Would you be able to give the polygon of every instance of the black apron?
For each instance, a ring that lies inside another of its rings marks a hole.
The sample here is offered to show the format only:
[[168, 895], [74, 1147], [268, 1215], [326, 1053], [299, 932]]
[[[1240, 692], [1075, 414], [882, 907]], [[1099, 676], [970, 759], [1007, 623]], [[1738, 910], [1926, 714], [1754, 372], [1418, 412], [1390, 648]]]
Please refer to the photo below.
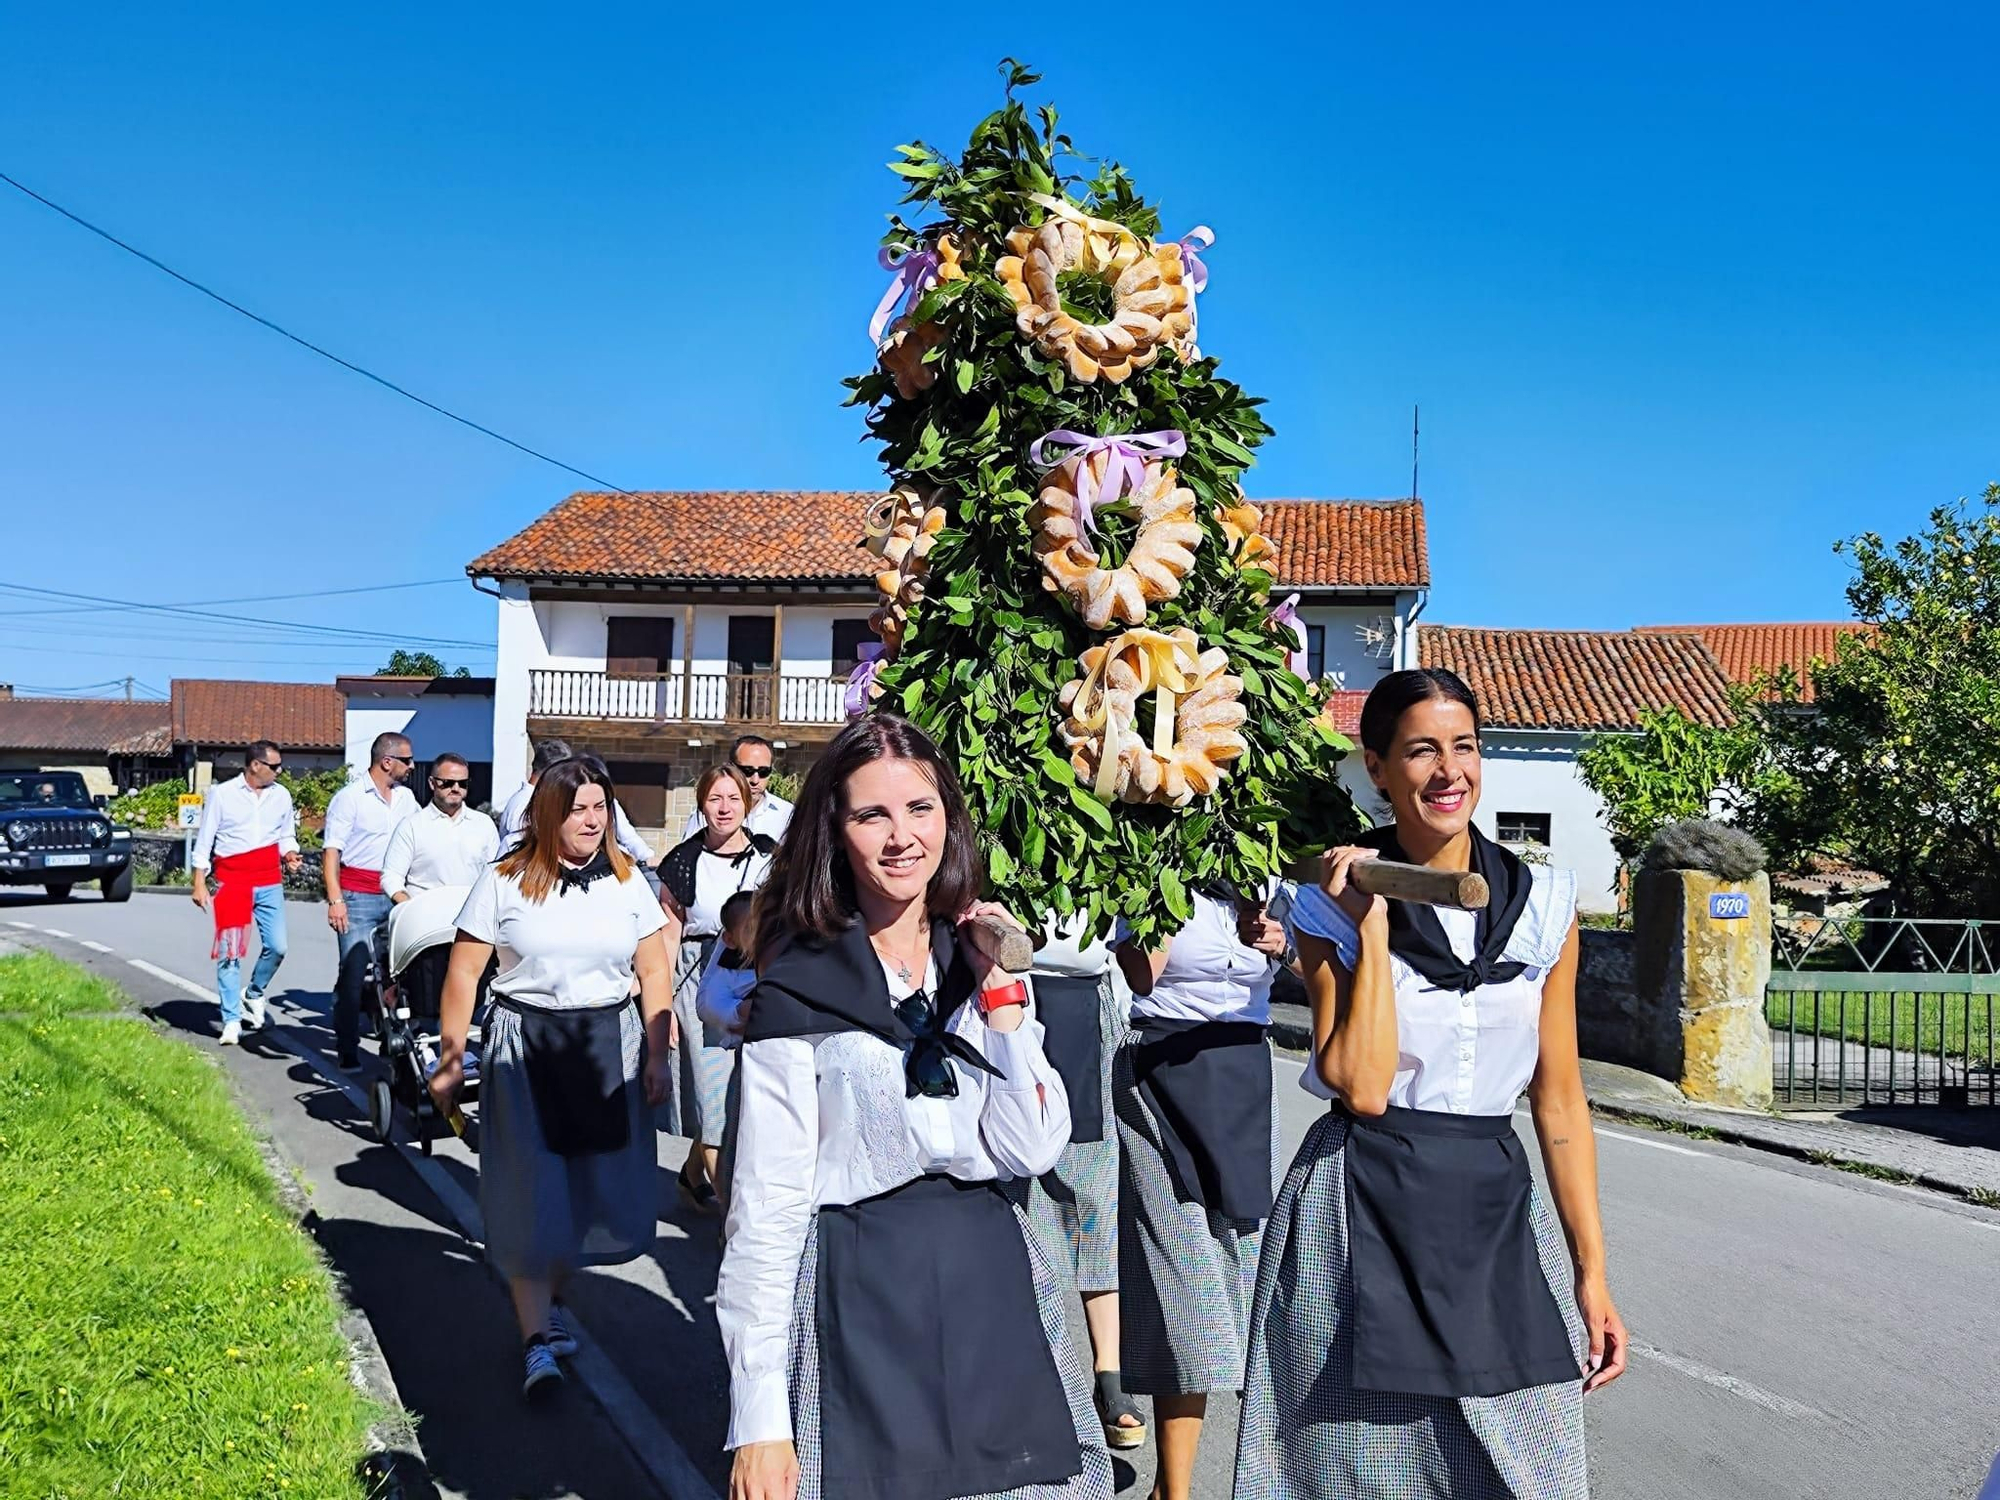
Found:
[[1100, 978], [1036, 975], [1034, 981], [1037, 1017], [1044, 1027], [1044, 1052], [1065, 1086], [1071, 1115], [1071, 1143], [1101, 1142], [1105, 1133], [1102, 1100], [1103, 1051]]
[[1358, 1389], [1452, 1397], [1487, 1396], [1582, 1379], [1580, 1364], [1541, 1265], [1530, 1215], [1532, 1177], [1510, 1116], [1468, 1116], [1393, 1107], [1377, 1118], [1346, 1112], [1350, 1126], [1345, 1145], [1345, 1197], [1354, 1304], [1353, 1385]]
[[512, 1010], [519, 1018], [524, 1069], [544, 1144], [552, 1154], [568, 1157], [616, 1152], [629, 1145], [631, 1127], [623, 1062], [622, 1017], [631, 1001], [596, 1007], [555, 1009], [518, 1004], [496, 994], [492, 1003]]
[[1041, 1320], [1027, 1248], [1016, 1215], [996, 1185], [935, 1174], [860, 1203], [819, 1210], [816, 1309], [823, 1500], [939, 1500], [1063, 1483], [1082, 1472], [1082, 1454], [1067, 1397]]
[[1274, 1201], [1272, 1146], [1273, 1073], [1265, 1026], [1250, 1022], [1175, 1020], [1141, 1016], [1135, 1022], [1134, 1085], [1160, 1130], [1164, 1150], [1183, 1198], [1239, 1223], [1264, 1220]]

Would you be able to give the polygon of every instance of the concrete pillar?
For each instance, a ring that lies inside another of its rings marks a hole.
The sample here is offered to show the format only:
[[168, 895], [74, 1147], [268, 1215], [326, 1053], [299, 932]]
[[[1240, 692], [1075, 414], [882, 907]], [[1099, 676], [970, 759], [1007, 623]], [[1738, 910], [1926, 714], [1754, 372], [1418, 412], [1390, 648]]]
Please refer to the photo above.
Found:
[[1633, 910], [1637, 951], [1635, 985], [1641, 1007], [1658, 1015], [1677, 1015], [1680, 1035], [1678, 1081], [1685, 1095], [1698, 1102], [1762, 1110], [1772, 1103], [1772, 1042], [1765, 1016], [1765, 991], [1771, 971], [1771, 916], [1769, 878], [1764, 872], [1736, 881], [1701, 871], [1641, 871], [1634, 885]]
[[492, 733], [493, 805], [499, 808], [526, 781], [531, 751], [527, 727], [530, 669], [543, 664], [547, 654], [538, 620], [525, 583], [501, 583], [497, 608], [495, 689]]

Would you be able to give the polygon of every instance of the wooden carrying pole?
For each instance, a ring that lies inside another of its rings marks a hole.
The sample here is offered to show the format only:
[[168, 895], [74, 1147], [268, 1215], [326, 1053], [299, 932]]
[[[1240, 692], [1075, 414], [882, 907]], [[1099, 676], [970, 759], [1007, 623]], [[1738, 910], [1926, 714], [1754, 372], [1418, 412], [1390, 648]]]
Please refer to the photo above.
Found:
[[[1364, 893], [1414, 903], [1476, 911], [1488, 906], [1489, 888], [1484, 878], [1472, 871], [1450, 871], [1377, 858], [1357, 861], [1350, 867], [1350, 881]], [[1288, 873], [1301, 882], [1319, 883], [1322, 859], [1315, 854], [1297, 862]]]
[[1034, 942], [1029, 933], [994, 916], [983, 915], [969, 919], [965, 925], [976, 930], [979, 947], [990, 956], [1001, 969], [1014, 974], [1024, 974], [1032, 968], [1034, 961]]

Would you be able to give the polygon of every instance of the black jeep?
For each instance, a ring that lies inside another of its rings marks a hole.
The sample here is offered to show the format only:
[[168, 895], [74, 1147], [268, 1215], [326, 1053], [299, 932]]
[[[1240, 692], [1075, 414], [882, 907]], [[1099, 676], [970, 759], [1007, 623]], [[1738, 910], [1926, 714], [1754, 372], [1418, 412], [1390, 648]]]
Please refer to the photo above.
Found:
[[67, 898], [76, 882], [100, 881], [105, 901], [129, 901], [133, 887], [131, 832], [115, 827], [104, 811], [106, 798], [90, 794], [81, 775], [67, 771], [0, 771], [0, 886], [41, 884], [56, 899]]

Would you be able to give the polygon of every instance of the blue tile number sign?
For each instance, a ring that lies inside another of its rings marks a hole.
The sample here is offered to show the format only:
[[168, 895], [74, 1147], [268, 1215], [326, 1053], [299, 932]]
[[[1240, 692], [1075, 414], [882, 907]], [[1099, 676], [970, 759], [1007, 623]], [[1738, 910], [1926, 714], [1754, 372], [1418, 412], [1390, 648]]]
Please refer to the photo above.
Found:
[[1709, 896], [1709, 916], [1716, 920], [1740, 920], [1748, 917], [1750, 910], [1750, 898], [1745, 892], [1716, 892]]

